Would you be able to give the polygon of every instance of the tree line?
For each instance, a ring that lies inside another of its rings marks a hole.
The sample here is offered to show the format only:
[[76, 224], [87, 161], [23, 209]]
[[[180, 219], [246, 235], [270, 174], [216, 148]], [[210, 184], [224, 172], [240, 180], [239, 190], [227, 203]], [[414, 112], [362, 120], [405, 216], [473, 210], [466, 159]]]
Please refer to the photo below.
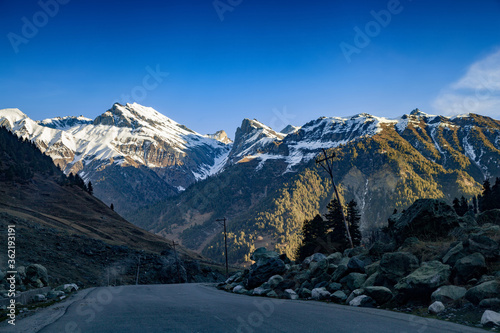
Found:
[[474, 196], [469, 200], [462, 196], [460, 199], [456, 198], [453, 201], [453, 207], [456, 213], [460, 216], [464, 216], [469, 211], [475, 214], [489, 210], [496, 209], [500, 209], [500, 178], [497, 176], [494, 184], [492, 187], [490, 180], [486, 179], [483, 184], [483, 189], [482, 194], [478, 196]]

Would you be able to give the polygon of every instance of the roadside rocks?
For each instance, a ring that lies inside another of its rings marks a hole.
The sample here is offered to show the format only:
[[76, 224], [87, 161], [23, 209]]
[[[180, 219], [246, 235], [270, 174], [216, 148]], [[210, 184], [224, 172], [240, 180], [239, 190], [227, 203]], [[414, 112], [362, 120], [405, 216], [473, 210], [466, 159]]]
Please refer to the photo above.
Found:
[[481, 277], [487, 270], [487, 268], [484, 256], [480, 253], [476, 252], [476, 253], [469, 255], [457, 260], [453, 268], [453, 274], [457, 284], [464, 284], [471, 279]]
[[452, 285], [448, 285], [440, 287], [431, 294], [431, 301], [438, 301], [444, 304], [448, 304], [463, 298], [467, 292], [466, 288]]
[[497, 326], [495, 327], [500, 327], [500, 313], [495, 312], [490, 310], [486, 310], [483, 314], [481, 320], [481, 324], [487, 327], [492, 327]]
[[466, 293], [464, 297], [472, 303], [478, 305], [483, 299], [496, 298], [500, 297], [500, 282], [495, 280], [485, 282], [470, 289]]
[[451, 269], [449, 265], [445, 265], [438, 261], [433, 261], [429, 262], [425, 262], [416, 270], [398, 282], [395, 286], [396, 291], [411, 296], [419, 298], [430, 296], [433, 291], [447, 282], [451, 273]]
[[445, 307], [443, 303], [439, 301], [436, 301], [430, 305], [428, 309], [428, 312], [432, 314], [437, 314], [443, 312], [445, 309]]

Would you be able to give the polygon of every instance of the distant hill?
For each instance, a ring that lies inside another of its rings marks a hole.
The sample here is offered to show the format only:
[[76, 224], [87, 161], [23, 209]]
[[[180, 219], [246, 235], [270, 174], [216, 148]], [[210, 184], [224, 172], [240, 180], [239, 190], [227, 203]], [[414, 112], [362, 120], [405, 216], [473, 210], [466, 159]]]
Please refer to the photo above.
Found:
[[[102, 202], [79, 187], [71, 184], [67, 177], [54, 165], [51, 158], [41, 153], [35, 145], [27, 141], [23, 142], [4, 128], [0, 128], [0, 223], [4, 231], [7, 224], [15, 224], [17, 237], [16, 253], [18, 266], [36, 263], [45, 266], [53, 283], [75, 282], [85, 286], [106, 284], [111, 270], [111, 277], [124, 283], [134, 283], [139, 258], [140, 256], [143, 273], [139, 279], [143, 283], [177, 282], [178, 275], [172, 273], [175, 268], [173, 261], [174, 254], [171, 241], [143, 230], [126, 221]], [[202, 257], [178, 247], [179, 254], [187, 280], [203, 279], [212, 280], [217, 274], [212, 276], [209, 270], [202, 272], [199, 263], [204, 261]], [[0, 257], [0, 267], [6, 267], [6, 258], [3, 252]]]

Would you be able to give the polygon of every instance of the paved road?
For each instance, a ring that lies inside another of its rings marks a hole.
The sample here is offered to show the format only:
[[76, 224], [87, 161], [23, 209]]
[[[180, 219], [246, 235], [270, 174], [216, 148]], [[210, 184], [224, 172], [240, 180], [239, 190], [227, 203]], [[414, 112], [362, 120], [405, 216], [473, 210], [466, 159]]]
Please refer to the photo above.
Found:
[[[157, 332], [312, 332], [379, 332], [383, 333], [392, 332], [444, 333], [449, 332], [485, 332], [481, 330], [441, 321], [428, 319], [383, 310], [358, 308], [311, 301], [276, 300], [267, 298], [243, 296], [220, 291], [211, 286], [200, 284], [184, 284], [182, 285], [153, 285], [100, 288], [85, 291], [76, 299], [63, 306], [59, 306], [60, 314], [51, 317], [60, 317], [48, 325], [35, 318], [25, 318], [18, 322], [15, 332], [36, 332], [47, 333], [78, 332], [97, 332], [101, 333], [114, 332], [138, 332], [142, 333]], [[46, 319], [43, 312], [33, 316]], [[35, 325], [41, 326], [46, 325], [41, 329]]]

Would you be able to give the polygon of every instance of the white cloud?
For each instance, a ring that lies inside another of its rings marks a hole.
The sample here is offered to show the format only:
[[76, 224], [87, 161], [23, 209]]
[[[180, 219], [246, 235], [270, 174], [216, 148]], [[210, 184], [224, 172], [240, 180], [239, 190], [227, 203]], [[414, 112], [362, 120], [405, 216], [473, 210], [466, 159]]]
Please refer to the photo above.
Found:
[[447, 115], [452, 115], [470, 113], [476, 113], [493, 117], [500, 118], [500, 50], [496, 51], [471, 65], [464, 76], [441, 91], [437, 97], [433, 102], [433, 107], [442, 114]]

